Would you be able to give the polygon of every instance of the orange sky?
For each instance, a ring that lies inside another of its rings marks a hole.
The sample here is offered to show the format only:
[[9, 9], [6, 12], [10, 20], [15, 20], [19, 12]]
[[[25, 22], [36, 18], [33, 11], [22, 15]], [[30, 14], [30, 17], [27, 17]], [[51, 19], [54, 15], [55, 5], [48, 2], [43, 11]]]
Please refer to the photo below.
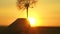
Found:
[[[29, 8], [29, 17], [32, 17], [36, 19], [38, 24], [35, 25], [40, 26], [60, 26], [60, 0], [58, 3], [58, 0], [52, 0], [54, 1], [50, 0], [38, 0], [36, 7], [35, 5], [34, 8]], [[10, 24], [18, 18], [24, 17], [25, 19], [26, 17], [26, 10], [20, 11], [18, 10], [16, 4], [16, 0], [0, 0], [0, 25], [9, 25]]]

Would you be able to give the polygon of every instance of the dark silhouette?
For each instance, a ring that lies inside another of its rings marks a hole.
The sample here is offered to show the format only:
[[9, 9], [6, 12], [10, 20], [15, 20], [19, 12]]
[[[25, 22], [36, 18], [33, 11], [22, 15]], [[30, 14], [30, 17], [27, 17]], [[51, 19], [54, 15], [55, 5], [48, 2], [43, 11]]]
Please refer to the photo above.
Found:
[[4, 30], [7, 26], [0, 26], [0, 32]]
[[0, 30], [0, 34], [60, 34], [60, 27], [46, 27], [48, 26], [44, 27], [46, 26], [34, 27], [30, 27], [29, 22], [26, 18], [18, 18], [18, 19], [8, 26], [6, 27], [2, 27], [1, 25]]
[[19, 8], [20, 9], [25, 9], [26, 7], [27, 13], [27, 19], [28, 17], [28, 9], [30, 6], [35, 4], [36, 2], [36, 0], [17, 0], [17, 5]]
[[18, 19], [9, 26], [8, 27], [4, 29], [5, 30], [0, 33], [2, 34], [28, 34], [30, 26], [28, 21], [26, 21], [28, 20], [24, 18], [20, 18]]

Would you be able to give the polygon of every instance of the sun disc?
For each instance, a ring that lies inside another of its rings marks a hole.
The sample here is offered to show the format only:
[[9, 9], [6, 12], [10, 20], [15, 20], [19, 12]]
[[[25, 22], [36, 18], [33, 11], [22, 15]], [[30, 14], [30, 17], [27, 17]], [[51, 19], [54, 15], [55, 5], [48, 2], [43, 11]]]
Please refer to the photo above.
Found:
[[33, 18], [29, 18], [30, 25], [33, 27], [34, 25], [35, 27], [35, 19]]

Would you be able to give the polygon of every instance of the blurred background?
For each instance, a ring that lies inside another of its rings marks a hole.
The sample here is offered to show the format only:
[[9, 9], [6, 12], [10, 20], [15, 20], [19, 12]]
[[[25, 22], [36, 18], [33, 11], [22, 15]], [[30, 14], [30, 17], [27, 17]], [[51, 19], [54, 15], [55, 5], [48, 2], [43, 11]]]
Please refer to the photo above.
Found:
[[[36, 26], [60, 26], [60, 1], [58, 0], [38, 0], [38, 1], [35, 6], [34, 8], [29, 8], [29, 18], [34, 18], [36, 20], [35, 25]], [[17, 0], [0, 0], [0, 26], [5, 25], [3, 26], [8, 26], [9, 25], [13, 22], [18, 18], [26, 18], [26, 10], [18, 10], [17, 6], [16, 5]]]

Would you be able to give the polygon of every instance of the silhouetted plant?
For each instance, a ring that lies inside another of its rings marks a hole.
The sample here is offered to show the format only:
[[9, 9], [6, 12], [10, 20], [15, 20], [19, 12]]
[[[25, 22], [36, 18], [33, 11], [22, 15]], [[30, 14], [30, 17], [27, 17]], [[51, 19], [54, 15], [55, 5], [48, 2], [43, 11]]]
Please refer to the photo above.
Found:
[[27, 19], [28, 17], [28, 8], [32, 6], [30, 5], [36, 5], [34, 4], [38, 1], [34, 0], [17, 0], [17, 5], [19, 9], [26, 9], [27, 11]]

